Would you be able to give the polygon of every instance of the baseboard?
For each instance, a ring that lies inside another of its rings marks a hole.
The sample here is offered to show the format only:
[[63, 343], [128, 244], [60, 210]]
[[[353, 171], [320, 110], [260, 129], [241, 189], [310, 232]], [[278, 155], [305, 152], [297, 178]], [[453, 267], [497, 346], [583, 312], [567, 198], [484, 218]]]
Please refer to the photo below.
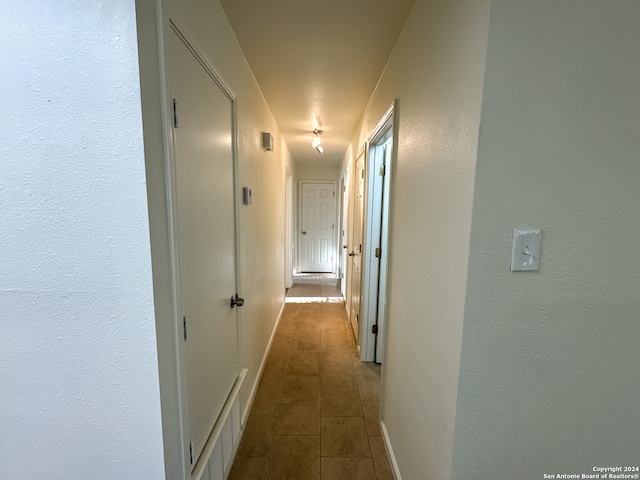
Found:
[[381, 419], [380, 426], [383, 440], [391, 469], [395, 480], [402, 480], [397, 462], [390, 441], [386, 427], [385, 423]]
[[243, 431], [248, 416], [254, 401], [263, 371], [267, 361], [274, 338], [286, 304], [284, 300], [279, 313], [266, 349], [264, 354], [257, 374], [251, 389], [247, 403], [243, 411], [242, 418], [242, 429]]

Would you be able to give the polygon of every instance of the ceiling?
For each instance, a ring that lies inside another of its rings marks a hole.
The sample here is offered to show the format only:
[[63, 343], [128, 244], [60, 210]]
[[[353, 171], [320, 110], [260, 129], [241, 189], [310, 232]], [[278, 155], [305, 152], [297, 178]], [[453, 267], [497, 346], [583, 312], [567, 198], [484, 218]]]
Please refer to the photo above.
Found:
[[[340, 163], [390, 54], [416, 0], [220, 0], [232, 28], [289, 148], [294, 160], [299, 163], [332, 164]], [[324, 153], [320, 154], [310, 146], [315, 128], [323, 130], [322, 141]]]

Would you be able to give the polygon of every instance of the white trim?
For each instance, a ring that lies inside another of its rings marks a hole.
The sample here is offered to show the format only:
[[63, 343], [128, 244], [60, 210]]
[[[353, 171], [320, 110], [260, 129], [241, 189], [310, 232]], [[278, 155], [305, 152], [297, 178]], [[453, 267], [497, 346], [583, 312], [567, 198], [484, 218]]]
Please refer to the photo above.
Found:
[[[387, 283], [379, 284], [381, 278], [386, 278], [388, 270], [388, 244], [389, 232], [384, 232], [384, 218], [388, 219], [390, 212], [389, 196], [391, 192], [392, 163], [397, 148], [396, 136], [395, 101], [387, 110], [370, 135], [365, 145], [366, 156], [365, 165], [364, 221], [361, 296], [360, 310], [361, 318], [358, 344], [361, 348], [361, 360], [367, 362], [377, 361], [384, 363], [385, 324], [386, 311], [379, 312], [379, 306], [386, 306]], [[392, 140], [389, 162], [385, 162], [385, 174], [382, 179], [378, 178], [378, 172], [374, 171], [380, 162], [380, 155], [384, 155], [383, 145], [390, 136]], [[375, 259], [375, 249], [378, 245], [383, 250], [380, 260]], [[372, 326], [380, 319], [377, 335], [372, 333]], [[381, 355], [376, 354], [376, 343], [379, 347]], [[381, 211], [383, 216], [378, 217]]]
[[168, 42], [167, 29], [169, 22], [164, 20], [169, 18], [164, 1], [158, 0], [158, 15], [157, 19], [160, 79], [161, 101], [164, 151], [164, 160], [168, 237], [169, 259], [171, 274], [171, 287], [173, 302], [174, 341], [177, 382], [179, 388], [178, 397], [178, 411], [177, 411], [179, 430], [182, 446], [180, 453], [183, 479], [190, 478], [189, 441], [185, 419], [186, 402], [184, 385], [185, 379], [184, 367], [181, 358], [181, 348], [182, 334], [179, 320], [182, 309], [179, 285], [180, 274], [178, 237], [177, 230], [175, 156], [172, 116], [169, 106], [172, 102], [169, 83], [168, 50]]
[[242, 425], [242, 429], [244, 432], [244, 426], [254, 401], [261, 378], [274, 340], [278, 326], [280, 322], [287, 302], [284, 300], [278, 316], [266, 349], [264, 354], [254, 382], [251, 389], [249, 396], [241, 417]]
[[386, 426], [383, 420], [380, 420], [380, 427], [385, 448], [387, 455], [394, 479], [395, 480], [402, 480], [398, 464], [396, 460]]
[[293, 287], [293, 280], [294, 250], [294, 246], [293, 233], [295, 229], [294, 222], [294, 205], [295, 189], [293, 173], [286, 167], [285, 176], [285, 230], [284, 235], [285, 281], [285, 289]]
[[227, 96], [230, 100], [234, 101], [238, 98], [235, 93], [220, 71], [215, 66], [214, 62], [210, 59], [205, 50], [194, 36], [190, 34], [184, 23], [180, 19], [175, 11], [169, 9], [169, 16], [168, 20], [170, 28], [177, 34], [194, 56], [215, 82]]
[[368, 138], [367, 143], [374, 143], [374, 140], [378, 140], [377, 137], [382, 133], [384, 128], [387, 123], [394, 115], [395, 110], [396, 106], [396, 101], [394, 101], [387, 110], [372, 132]]

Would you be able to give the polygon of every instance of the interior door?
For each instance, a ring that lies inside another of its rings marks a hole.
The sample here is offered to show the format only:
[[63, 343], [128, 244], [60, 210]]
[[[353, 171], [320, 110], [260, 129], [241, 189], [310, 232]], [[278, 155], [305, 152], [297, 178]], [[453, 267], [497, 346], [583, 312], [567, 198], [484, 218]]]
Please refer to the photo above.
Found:
[[181, 352], [187, 433], [193, 448], [192, 469], [199, 457], [239, 373], [237, 326], [237, 309], [230, 308], [231, 297], [236, 293], [235, 205], [234, 164], [232, 145], [232, 102], [203, 65], [175, 32], [171, 31], [169, 42], [169, 72], [171, 93], [177, 113], [173, 135], [174, 143], [177, 231], [180, 292], [180, 301], [184, 323], [184, 339], [181, 343]]
[[364, 208], [364, 162], [365, 156], [363, 152], [357, 159], [352, 180], [354, 186], [353, 207], [353, 219], [350, 240], [348, 247], [349, 252], [348, 254], [351, 261], [351, 290], [350, 309], [349, 316], [356, 340], [359, 342], [360, 327], [359, 323], [361, 298], [362, 272], [362, 255]]
[[341, 214], [338, 256], [340, 260], [340, 288], [342, 295], [345, 299], [347, 290], [346, 286], [347, 278], [346, 274], [347, 268], [348, 252], [347, 248], [348, 236], [347, 227], [348, 229], [348, 219], [350, 203], [349, 200], [349, 172], [348, 168], [343, 178], [341, 188], [341, 201], [342, 207]]
[[334, 235], [335, 197], [335, 183], [301, 182], [301, 227], [299, 241], [301, 255], [300, 264], [300, 272], [332, 272], [334, 260]]

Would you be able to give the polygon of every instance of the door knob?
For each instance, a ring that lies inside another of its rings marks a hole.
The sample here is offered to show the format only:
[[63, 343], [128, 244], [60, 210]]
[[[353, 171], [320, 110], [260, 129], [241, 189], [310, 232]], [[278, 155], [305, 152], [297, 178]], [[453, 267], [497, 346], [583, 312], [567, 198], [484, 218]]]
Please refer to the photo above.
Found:
[[348, 252], [348, 256], [353, 256], [356, 254], [354, 252], [350, 252], [349, 254]]
[[302, 231], [302, 235], [306, 235], [308, 233], [306, 231]]
[[232, 308], [236, 307], [234, 306], [242, 307], [244, 304], [244, 298], [240, 297], [236, 294], [235, 295], [231, 297], [230, 306]]

